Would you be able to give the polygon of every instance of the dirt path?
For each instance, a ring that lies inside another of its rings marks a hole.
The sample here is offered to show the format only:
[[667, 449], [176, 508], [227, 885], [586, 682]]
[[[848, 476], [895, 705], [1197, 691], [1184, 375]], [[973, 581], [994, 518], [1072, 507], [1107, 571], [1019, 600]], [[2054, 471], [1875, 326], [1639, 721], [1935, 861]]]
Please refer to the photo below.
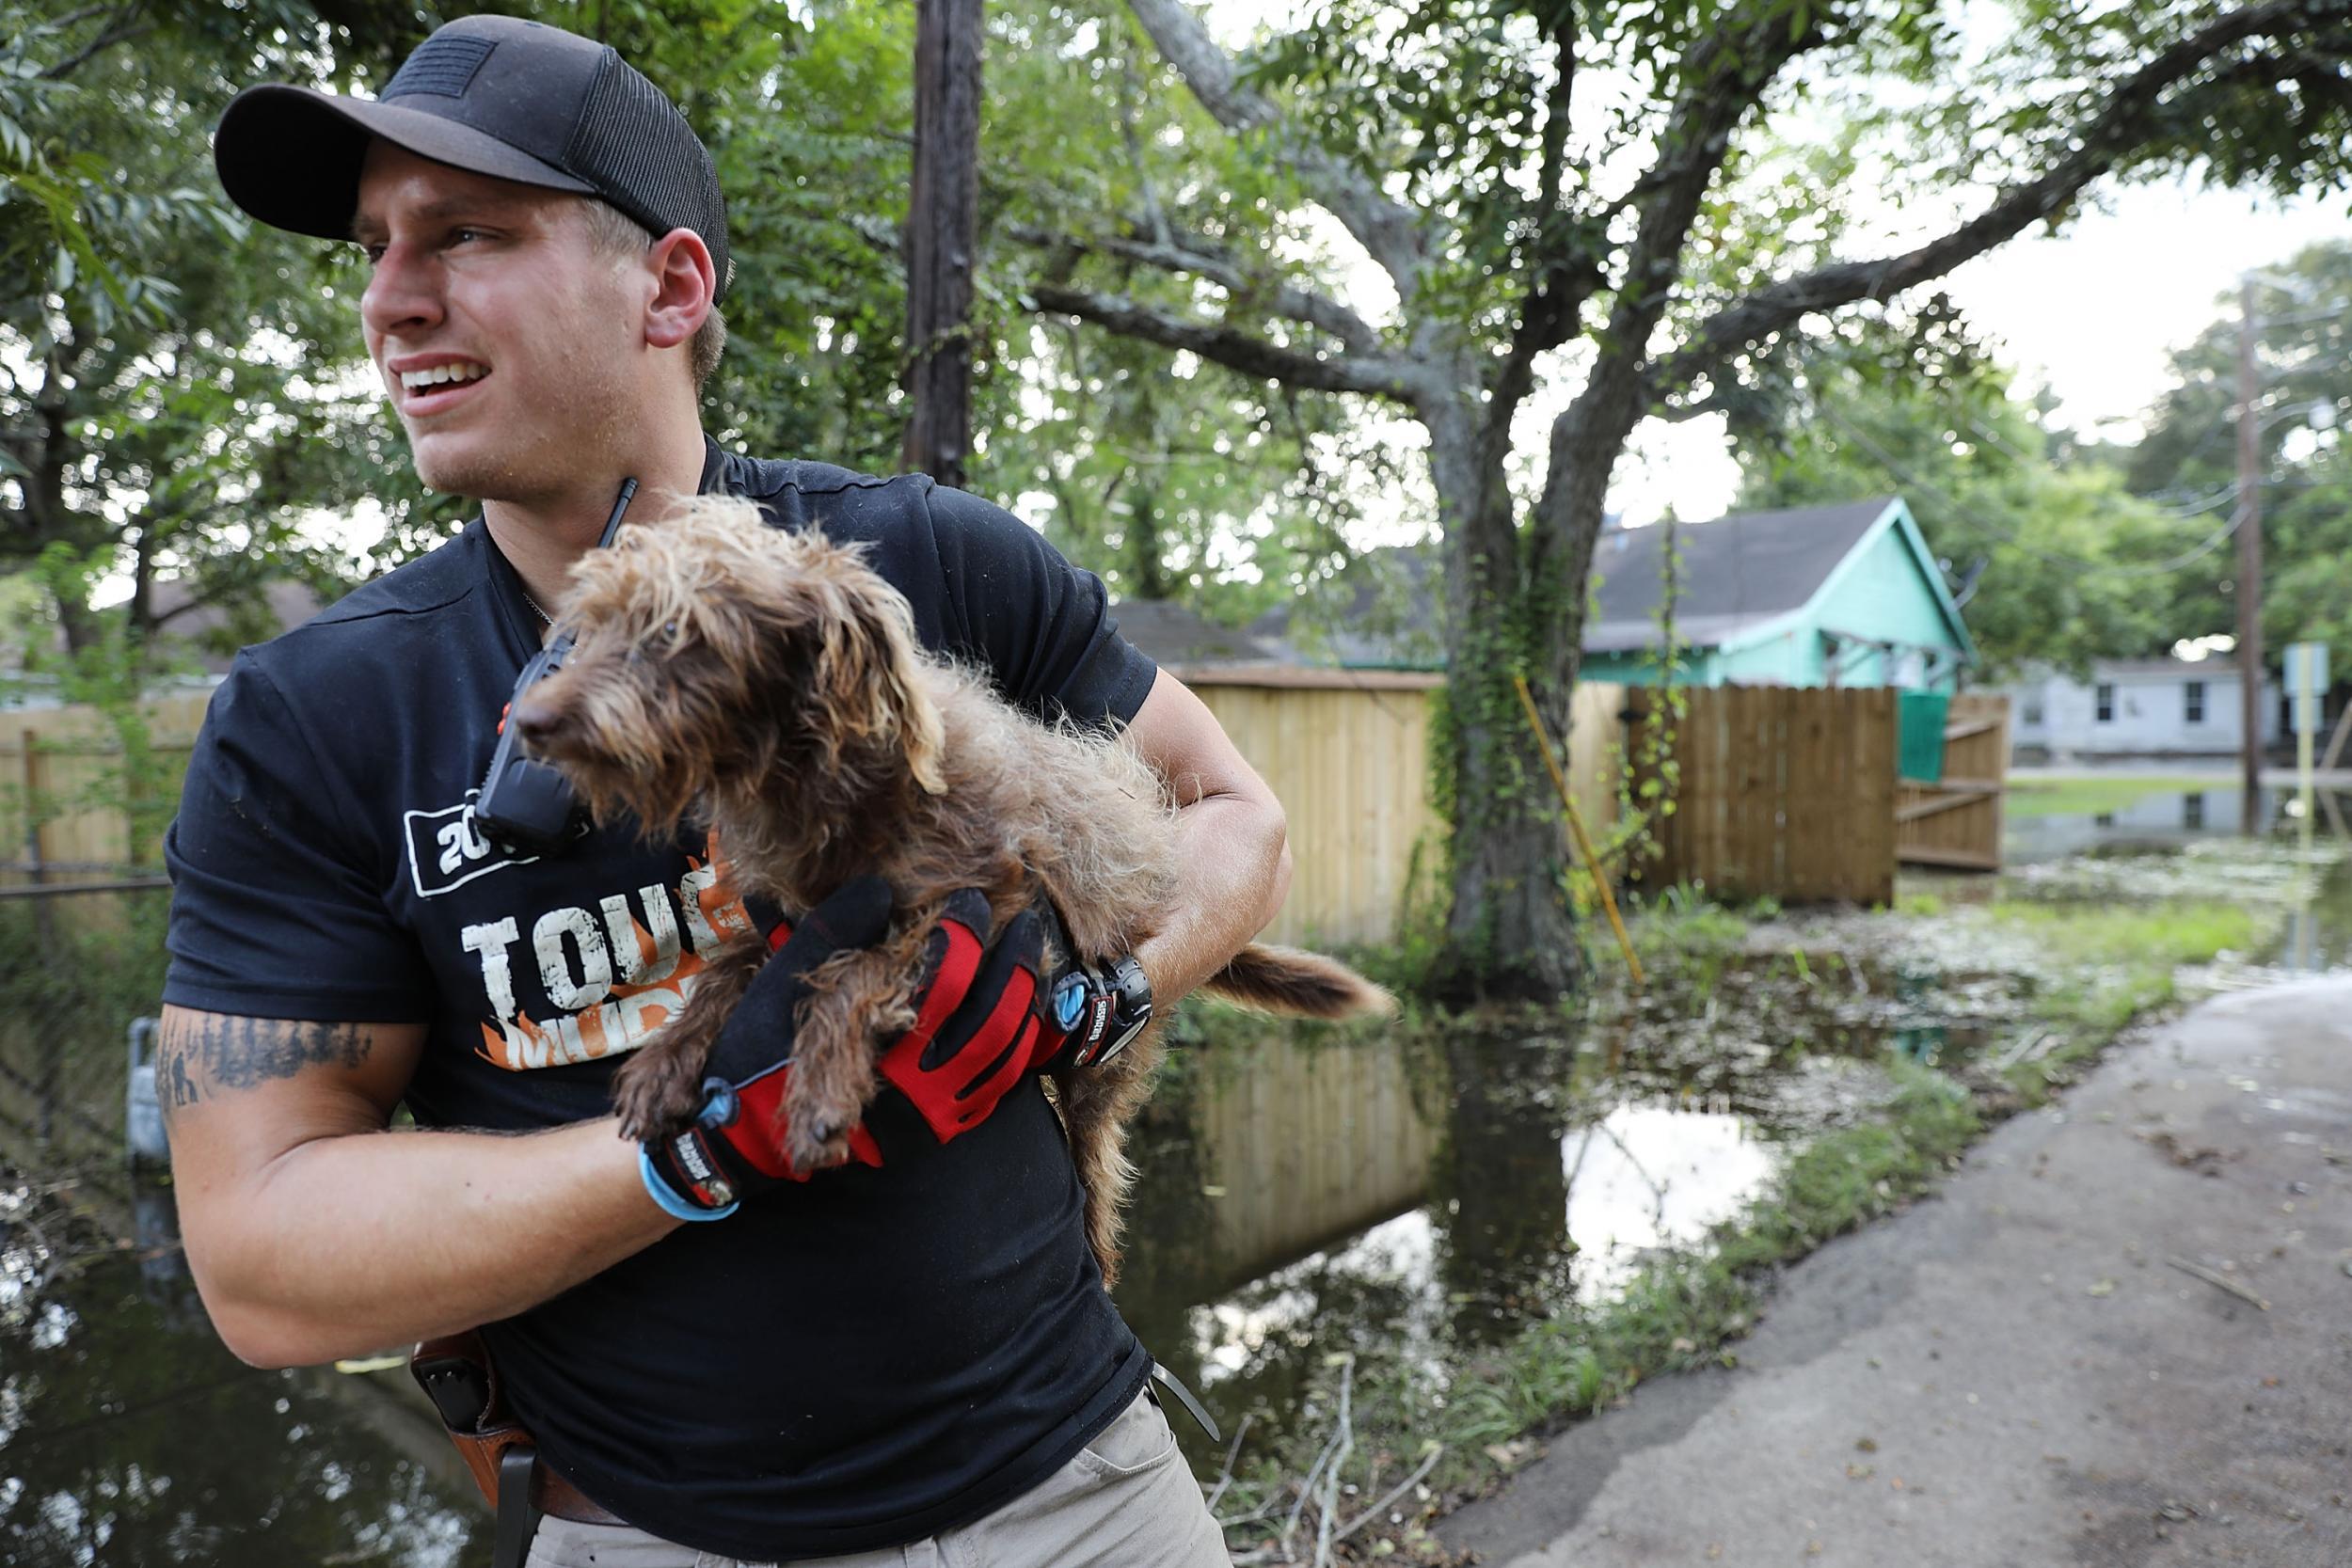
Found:
[[[1629, 1405], [1560, 1435], [1501, 1496], [1457, 1513], [1439, 1529], [1448, 1544], [1513, 1568], [1702, 1563], [1980, 1568], [2241, 1562], [2289, 1568], [2352, 1565], [2352, 981], [2322, 981], [2220, 998], [2115, 1053], [2055, 1109], [2013, 1119], [1979, 1145], [1934, 1200], [1827, 1248], [1792, 1270], [1734, 1370], [1664, 1379], [1643, 1386]], [[2268, 1303], [2268, 1310], [2171, 1264], [2195, 1263]]]

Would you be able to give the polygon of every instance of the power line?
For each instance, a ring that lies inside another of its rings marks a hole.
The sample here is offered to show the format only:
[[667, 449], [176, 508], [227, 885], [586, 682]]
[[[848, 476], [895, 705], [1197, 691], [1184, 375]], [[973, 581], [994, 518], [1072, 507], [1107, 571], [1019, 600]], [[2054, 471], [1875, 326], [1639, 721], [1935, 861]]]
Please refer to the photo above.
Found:
[[[2217, 436], [2226, 433], [2234, 436], [2239, 416], [2233, 404], [2207, 431], [2204, 436], [2173, 465], [2176, 472], [2199, 461]], [[2322, 396], [2265, 410], [2259, 426], [2265, 433], [2283, 420], [2297, 415], [2307, 416], [2321, 407], [2335, 407], [2335, 401]], [[2207, 501], [2173, 515], [2186, 516], [2219, 504], [2212, 496], [2234, 496], [2237, 483], [2234, 478], [2217, 491], [2209, 492]], [[2150, 492], [2144, 499], [2153, 501], [2167, 501], [2179, 498], [2177, 487]], [[2280, 482], [2265, 479], [2266, 483]]]
[[[2233, 499], [2238, 493], [2238, 484], [2233, 479], [2193, 504], [2181, 507], [2161, 507], [2155, 509], [2169, 519], [2183, 520], [2213, 510]], [[2020, 464], [2037, 461], [2010, 443], [1975, 415], [1964, 415], [1968, 426], [2006, 455]]]

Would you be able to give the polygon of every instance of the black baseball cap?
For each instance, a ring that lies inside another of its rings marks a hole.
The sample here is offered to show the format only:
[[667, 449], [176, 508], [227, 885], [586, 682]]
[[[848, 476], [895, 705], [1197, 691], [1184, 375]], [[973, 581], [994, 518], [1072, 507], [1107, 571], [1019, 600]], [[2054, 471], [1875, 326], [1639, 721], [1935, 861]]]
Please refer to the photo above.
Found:
[[545, 24], [488, 15], [460, 19], [435, 31], [409, 55], [377, 100], [358, 99], [280, 83], [250, 87], [230, 103], [215, 135], [214, 153], [222, 186], [236, 204], [261, 221], [294, 232], [333, 239], [350, 239], [360, 173], [371, 137], [380, 137], [420, 156], [476, 173], [601, 198], [659, 235], [683, 226], [700, 235], [711, 253], [722, 295], [731, 276], [723, 202], [710, 153], [666, 95], [608, 46]]

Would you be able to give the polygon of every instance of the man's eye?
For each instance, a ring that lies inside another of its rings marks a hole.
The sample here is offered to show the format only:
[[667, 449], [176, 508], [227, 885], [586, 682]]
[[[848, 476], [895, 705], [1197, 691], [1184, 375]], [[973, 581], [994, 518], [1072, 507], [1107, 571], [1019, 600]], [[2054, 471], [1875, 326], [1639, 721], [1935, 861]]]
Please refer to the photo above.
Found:
[[362, 254], [368, 263], [373, 266], [380, 261], [387, 247], [377, 244], [365, 244], [360, 246]]
[[451, 235], [452, 243], [464, 243], [469, 240], [485, 238], [484, 231], [471, 228], [462, 227], [453, 230]]

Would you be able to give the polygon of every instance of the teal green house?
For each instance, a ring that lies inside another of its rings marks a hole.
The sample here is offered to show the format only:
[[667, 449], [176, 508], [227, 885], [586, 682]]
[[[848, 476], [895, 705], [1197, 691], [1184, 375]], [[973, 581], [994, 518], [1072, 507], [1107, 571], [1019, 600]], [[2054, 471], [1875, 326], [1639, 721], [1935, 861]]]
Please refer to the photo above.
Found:
[[1977, 655], [1960, 611], [1907, 506], [1899, 497], [1882, 497], [1841, 505], [1740, 514], [1705, 523], [1608, 529], [1597, 541], [1595, 558], [1596, 607], [1584, 638], [1583, 679], [1631, 684], [1653, 684], [1661, 673], [1660, 612], [1668, 550], [1674, 551], [1678, 684], [1879, 687], [1950, 693]]
[[[1904, 500], [1891, 495], [1836, 505], [1740, 514], [1701, 523], [1607, 527], [1595, 545], [1594, 606], [1584, 639], [1584, 680], [1651, 685], [1662, 675], [1661, 610], [1670, 558], [1676, 585], [1676, 684], [1879, 687], [1951, 694], [1977, 654], [1955, 601]], [[1353, 668], [1437, 669], [1442, 665], [1434, 550], [1380, 551], [1342, 573], [1317, 606], [1283, 606], [1248, 629], [1279, 658]]]

